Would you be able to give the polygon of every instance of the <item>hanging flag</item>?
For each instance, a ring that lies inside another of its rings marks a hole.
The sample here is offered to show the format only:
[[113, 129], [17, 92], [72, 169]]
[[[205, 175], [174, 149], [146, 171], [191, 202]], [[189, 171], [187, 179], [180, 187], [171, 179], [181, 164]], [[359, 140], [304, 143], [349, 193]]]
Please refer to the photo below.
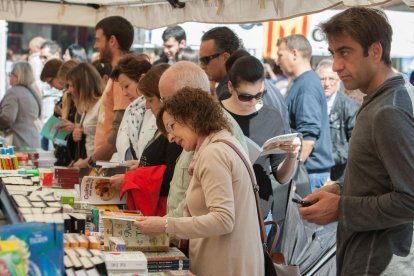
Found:
[[309, 31], [308, 22], [308, 16], [301, 16], [290, 19], [279, 21], [274, 21], [264, 22], [263, 25], [264, 40], [263, 47], [263, 57], [266, 59], [277, 59], [277, 48], [276, 44], [278, 39], [287, 36], [295, 34], [301, 34], [307, 36]]

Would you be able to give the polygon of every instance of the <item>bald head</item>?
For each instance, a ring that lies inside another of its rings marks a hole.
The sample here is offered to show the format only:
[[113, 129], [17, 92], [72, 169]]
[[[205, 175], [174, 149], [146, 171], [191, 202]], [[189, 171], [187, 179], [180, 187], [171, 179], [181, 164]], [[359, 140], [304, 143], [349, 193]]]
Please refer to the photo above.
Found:
[[193, 88], [198, 88], [208, 92], [210, 92], [210, 84], [207, 76], [203, 70], [196, 64], [192, 62], [186, 61], [180, 61], [175, 63], [168, 69], [164, 72], [160, 79], [159, 84], [160, 96], [163, 98], [169, 97], [175, 94], [179, 90], [187, 86]]
[[42, 37], [35, 37], [31, 39], [28, 46], [29, 46], [30, 53], [35, 53], [40, 51], [41, 46], [45, 41], [46, 40]]

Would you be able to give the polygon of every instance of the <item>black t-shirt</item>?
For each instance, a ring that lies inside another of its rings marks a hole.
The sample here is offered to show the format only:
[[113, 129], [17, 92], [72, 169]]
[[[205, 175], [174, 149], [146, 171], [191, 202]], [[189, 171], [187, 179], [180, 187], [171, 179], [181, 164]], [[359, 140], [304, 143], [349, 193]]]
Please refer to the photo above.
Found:
[[[237, 115], [226, 109], [233, 117], [237, 122], [242, 130], [244, 135], [248, 137], [261, 147], [268, 139], [269, 139], [279, 135], [285, 134], [284, 124], [279, 111], [272, 107], [264, 105], [257, 111], [248, 115]], [[260, 157], [258, 159], [253, 166], [256, 178], [260, 188], [259, 193], [260, 198], [268, 200], [270, 195], [272, 195], [271, 174], [273, 173], [274, 178], [276, 181], [276, 173], [278, 165], [282, 162], [286, 155], [287, 154], [274, 154]]]
[[182, 148], [175, 143], [169, 143], [168, 139], [157, 131], [153, 139], [148, 143], [141, 156], [140, 161], [140, 167], [153, 166], [162, 165], [166, 165], [167, 167], [164, 174], [160, 192], [160, 196], [168, 196], [170, 184], [173, 175], [176, 162], [178, 158], [182, 151]]

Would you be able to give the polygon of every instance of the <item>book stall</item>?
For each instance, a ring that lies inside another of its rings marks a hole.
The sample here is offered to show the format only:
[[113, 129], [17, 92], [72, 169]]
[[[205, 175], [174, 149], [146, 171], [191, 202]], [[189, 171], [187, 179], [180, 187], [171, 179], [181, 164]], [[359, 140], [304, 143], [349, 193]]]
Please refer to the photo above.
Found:
[[92, 170], [61, 167], [53, 167], [53, 159], [49, 153], [33, 149], [19, 149], [1, 147], [0, 152], [1, 165], [0, 178], [0, 275], [155, 275], [193, 275], [189, 270], [189, 258], [175, 247], [171, 247], [168, 235], [149, 236], [141, 233], [133, 224], [136, 218], [143, 215], [137, 210], [126, 210], [125, 198], [120, 198], [119, 192], [114, 189], [109, 182], [110, 176], [119, 173], [125, 173], [128, 167], [121, 164], [100, 163], [101, 168]]

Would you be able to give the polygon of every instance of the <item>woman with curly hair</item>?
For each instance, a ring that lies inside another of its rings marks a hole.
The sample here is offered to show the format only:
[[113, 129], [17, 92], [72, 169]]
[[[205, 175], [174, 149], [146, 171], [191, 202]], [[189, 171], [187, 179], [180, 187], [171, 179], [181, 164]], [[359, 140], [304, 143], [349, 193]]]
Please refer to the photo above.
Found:
[[231, 143], [248, 159], [240, 144], [231, 133], [229, 124], [219, 104], [211, 95], [200, 89], [186, 87], [180, 90], [173, 96], [166, 99], [157, 116], [157, 126], [168, 137], [170, 142], [175, 142], [187, 151], [194, 151], [194, 155], [188, 171], [191, 176], [191, 181], [187, 191], [184, 217], [144, 217], [137, 219], [134, 225], [146, 234], [159, 234], [164, 232], [181, 239], [190, 239], [189, 251], [191, 271], [198, 275], [264, 275], [264, 265], [259, 226], [254, 194], [248, 169], [236, 151], [225, 143]]

